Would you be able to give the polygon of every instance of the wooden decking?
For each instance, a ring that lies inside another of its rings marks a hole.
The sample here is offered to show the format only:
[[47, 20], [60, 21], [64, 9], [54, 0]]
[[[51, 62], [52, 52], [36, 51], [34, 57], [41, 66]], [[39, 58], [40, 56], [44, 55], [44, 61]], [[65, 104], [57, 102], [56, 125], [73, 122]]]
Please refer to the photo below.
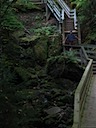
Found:
[[96, 75], [94, 75], [93, 78], [92, 85], [89, 92], [86, 103], [85, 109], [83, 115], [81, 124], [81, 128], [96, 128]]

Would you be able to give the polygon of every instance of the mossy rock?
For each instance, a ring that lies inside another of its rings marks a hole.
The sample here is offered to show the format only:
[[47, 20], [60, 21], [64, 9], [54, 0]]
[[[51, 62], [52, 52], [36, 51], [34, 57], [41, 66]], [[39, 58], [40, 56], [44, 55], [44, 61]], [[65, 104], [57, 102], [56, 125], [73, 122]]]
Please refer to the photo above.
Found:
[[32, 9], [40, 10], [40, 7], [34, 3], [30, 1], [26, 1], [26, 0], [25, 1], [21, 0], [17, 0], [15, 4], [14, 5], [15, 8], [21, 11], [25, 12], [29, 10], [34, 10]]
[[28, 42], [28, 43], [36, 41], [39, 37], [37, 36], [26, 36], [28, 37], [24, 37], [20, 38], [20, 42]]
[[52, 57], [49, 59], [48, 60], [47, 67], [46, 65], [46, 70], [47, 74], [53, 76], [51, 77], [58, 78], [59, 77], [60, 79], [60, 77], [72, 80], [73, 81], [79, 81], [80, 80], [84, 70], [83, 69], [83, 68], [78, 65], [78, 64], [71, 61], [70, 61], [66, 63], [67, 59], [66, 61], [66, 57], [61, 55], [62, 56], [58, 56]]
[[19, 42], [20, 46], [24, 47], [24, 48], [28, 47], [26, 48], [30, 47], [34, 47], [34, 44], [35, 46], [38, 41], [39, 37], [37, 36], [26, 36], [28, 37], [23, 37], [19, 39]]
[[73, 81], [80, 81], [81, 78], [84, 71], [84, 69], [77, 64], [72, 62], [70, 62], [66, 64], [65, 69], [62, 75], [64, 75], [62, 76]]
[[25, 35], [25, 33], [22, 29], [22, 31], [18, 30], [18, 31], [13, 32], [12, 36], [13, 34], [13, 38], [14, 37], [17, 39], [21, 37], [24, 37]]
[[48, 74], [55, 78], [57, 77], [61, 77], [61, 76], [64, 71], [65, 67], [65, 60], [63, 56], [57, 56], [49, 58], [47, 64], [46, 68], [47, 74]]
[[62, 47], [61, 48], [61, 43], [60, 42], [61, 38], [59, 34], [58, 36], [51, 38], [50, 39], [48, 42], [49, 48], [49, 52], [48, 50], [49, 54], [49, 57], [60, 55]]
[[47, 58], [47, 49], [46, 42], [45, 42], [40, 39], [38, 43], [34, 46], [36, 59], [37, 63], [42, 65], [42, 64], [46, 62]]

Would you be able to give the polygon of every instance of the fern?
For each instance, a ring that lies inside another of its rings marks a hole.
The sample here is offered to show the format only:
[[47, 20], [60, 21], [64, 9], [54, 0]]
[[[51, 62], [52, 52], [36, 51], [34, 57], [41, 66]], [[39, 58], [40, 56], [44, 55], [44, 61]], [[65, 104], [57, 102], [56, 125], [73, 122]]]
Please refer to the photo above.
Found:
[[4, 17], [2, 23], [1, 21], [1, 26], [3, 29], [12, 30], [23, 29], [23, 24], [18, 20], [16, 16], [12, 11], [10, 8]]
[[38, 35], [46, 35], [47, 36], [57, 32], [56, 27], [54, 26], [49, 26], [45, 27], [42, 27], [34, 30], [34, 33]]

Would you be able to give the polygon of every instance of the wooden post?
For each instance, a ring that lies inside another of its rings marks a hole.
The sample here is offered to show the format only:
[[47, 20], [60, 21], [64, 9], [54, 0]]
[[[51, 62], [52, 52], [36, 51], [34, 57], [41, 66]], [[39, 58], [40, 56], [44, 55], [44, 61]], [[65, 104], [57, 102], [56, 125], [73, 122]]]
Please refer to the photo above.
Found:
[[65, 42], [65, 30], [64, 21], [63, 19], [62, 28], [62, 40], [63, 52], [65, 52], [65, 46], [64, 48]]
[[78, 24], [78, 37], [80, 40], [79, 39], [78, 43], [81, 44], [81, 35], [80, 26], [79, 21]]
[[63, 20], [62, 27], [62, 40], [63, 46], [65, 42], [64, 43], [65, 39], [65, 32], [64, 27], [65, 29], [64, 22]]
[[46, 4], [46, 22], [47, 22], [51, 14], [51, 12], [49, 10], [48, 6]]
[[61, 30], [62, 26], [61, 28], [61, 23], [59, 21], [59, 32], [61, 33], [62, 32]]

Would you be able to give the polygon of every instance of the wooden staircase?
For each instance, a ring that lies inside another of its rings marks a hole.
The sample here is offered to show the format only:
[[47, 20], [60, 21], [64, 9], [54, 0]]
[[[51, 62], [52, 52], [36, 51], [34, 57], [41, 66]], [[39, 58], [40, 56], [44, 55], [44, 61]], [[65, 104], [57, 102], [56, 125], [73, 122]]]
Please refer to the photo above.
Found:
[[[79, 38], [81, 38], [80, 35], [80, 33], [78, 27], [76, 12], [76, 9], [71, 9], [70, 6], [70, 2], [67, 0], [29, 0], [35, 4], [41, 4], [45, 6], [46, 10], [46, 20], [48, 23], [48, 20], [50, 17], [52, 13], [57, 21], [58, 28], [60, 33], [61, 33], [62, 37], [62, 44], [64, 44], [65, 37], [70, 33], [70, 30], [72, 30], [75, 35]], [[79, 43], [77, 42], [76, 42], [77, 44]]]
[[[74, 35], [78, 37], [79, 39], [80, 37], [78, 31], [79, 31], [77, 27], [77, 29], [74, 29], [74, 21], [71, 17], [71, 19], [66, 16], [64, 23], [64, 36], [66, 37], [68, 33], [69, 35], [71, 29], [73, 34], [74, 32]], [[78, 44], [78, 40], [77, 40], [73, 42], [75, 43], [73, 44]]]
[[[76, 9], [70, 9], [70, 6], [66, 4], [67, 3], [63, 0], [46, 0], [46, 15], [47, 19], [46, 17], [47, 21], [49, 17], [49, 11], [54, 15], [59, 24], [59, 30], [62, 35], [62, 42], [63, 46], [64, 44], [65, 37], [68, 36], [66, 35], [70, 33], [70, 30], [72, 30], [77, 37], [80, 38], [81, 38], [80, 34], [80, 30], [78, 26], [76, 13]], [[79, 43], [80, 45], [80, 42], [76, 42], [77, 44]]]
[[96, 60], [93, 60], [93, 74], [96, 74]]
[[64, 24], [65, 28], [65, 32], [67, 32], [71, 30], [74, 30], [74, 23], [73, 19], [68, 18], [66, 17]]

